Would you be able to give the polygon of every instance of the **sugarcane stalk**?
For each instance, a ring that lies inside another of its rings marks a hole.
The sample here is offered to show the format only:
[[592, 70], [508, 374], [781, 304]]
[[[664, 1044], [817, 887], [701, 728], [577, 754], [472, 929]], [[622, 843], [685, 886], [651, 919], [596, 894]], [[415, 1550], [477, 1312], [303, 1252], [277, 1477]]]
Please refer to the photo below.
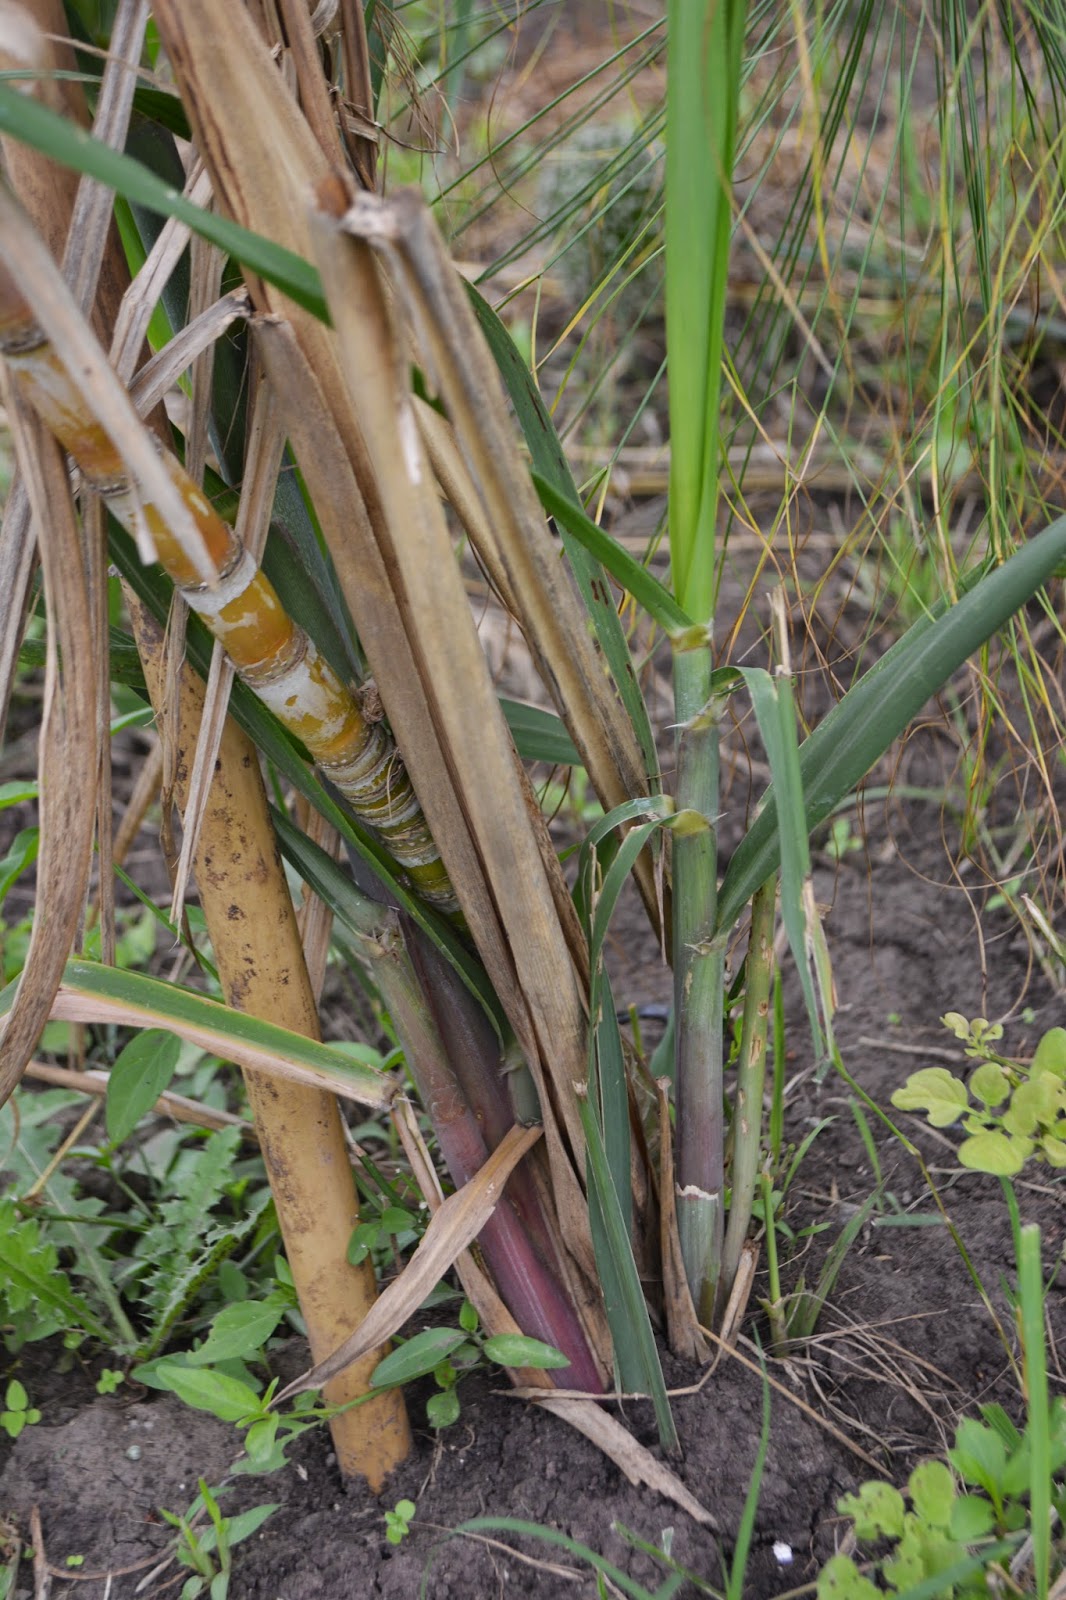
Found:
[[[432, 989], [424, 989], [409, 952], [397, 913], [367, 902], [377, 926], [356, 938], [402, 1045], [407, 1066], [432, 1125], [453, 1182], [461, 1189], [485, 1164], [495, 1144], [470, 1103], [452, 1063], [467, 1053], [450, 1034], [442, 1034], [433, 1018]], [[578, 1315], [551, 1263], [555, 1255], [531, 1182], [528, 1156], [512, 1174], [505, 1193], [477, 1239], [486, 1264], [521, 1330], [563, 1351], [572, 1363], [565, 1373], [565, 1386], [602, 1393], [603, 1379]], [[467, 1062], [467, 1081], [476, 1073], [486, 1081], [482, 1101], [493, 1098], [486, 1084], [499, 1056], [481, 1039], [475, 1044], [480, 1060]], [[506, 1115], [507, 1132], [515, 1119]]]
[[774, 965], [773, 940], [777, 882], [774, 874], [753, 897], [745, 976], [744, 1003], [732, 1126], [731, 1197], [718, 1298], [721, 1306], [730, 1294], [751, 1218], [761, 1150], [763, 1093], [765, 1078], [770, 989]]
[[703, 629], [702, 637], [675, 641], [674, 682], [677, 723], [677, 811], [685, 817], [673, 831], [674, 1007], [675, 1012], [677, 1215], [682, 1255], [694, 1306], [701, 1323], [711, 1325], [721, 1268], [724, 1205], [723, 1036], [724, 955], [712, 942], [717, 900], [715, 823], [719, 783], [718, 714], [712, 695], [713, 657]]
[[[317, 1037], [317, 1018], [291, 902], [274, 843], [254, 747], [232, 728], [223, 743], [195, 859], [201, 899], [227, 997], [231, 1004]], [[312, 1350], [327, 1354], [360, 1322], [375, 1299], [372, 1271], [348, 1267], [345, 1250], [358, 1213], [339, 1113], [332, 1095], [247, 1074], [248, 1093]], [[203, 541], [193, 561], [152, 506], [136, 505], [121, 455], [37, 322], [37, 313], [7, 270], [0, 270], [0, 339], [16, 389], [78, 462], [87, 481], [135, 522], [143, 515], [169, 550], [180, 578], [201, 580], [204, 566], [247, 566], [227, 529], [171, 458], [171, 480]], [[364, 1405], [341, 1414], [331, 1423], [340, 1467], [379, 1488], [410, 1447], [403, 1403], [375, 1394]], [[5, 189], [0, 196], [7, 222], [3, 240], [8, 260], [17, 258], [33, 295], [58, 296], [70, 312], [71, 300], [53, 263]], [[138, 611], [144, 661], [158, 712], [163, 700], [161, 644], [156, 626]], [[339, 1404], [368, 1395], [371, 1359], [340, 1379], [327, 1398]], [[203, 691], [186, 672], [182, 695], [186, 717], [196, 718]], [[232, 631], [246, 643], [246, 659], [267, 653], [255, 647], [255, 628], [249, 623]], [[284, 615], [276, 606], [274, 647], [285, 641]], [[179, 797], [188, 772], [179, 762]]]
[[[394, 1026], [409, 1072], [434, 1128], [442, 1155], [457, 1189], [470, 1182], [522, 1118], [515, 1112], [500, 1069], [511, 1056], [480, 1004], [411, 916], [381, 902], [380, 887], [358, 855], [348, 851], [355, 884], [346, 880], [340, 896], [333, 892], [340, 868], [281, 815], [274, 820], [282, 844], [325, 900], [336, 899], [356, 956], [368, 972]], [[504, 1197], [477, 1240], [484, 1259], [514, 1317], [529, 1332], [562, 1350], [572, 1362], [564, 1383], [600, 1392], [606, 1367], [600, 1363], [599, 1327], [587, 1304], [569, 1283], [559, 1245], [558, 1220], [550, 1192], [543, 1189], [535, 1149], [511, 1173]]]
[[[194, 855], [194, 868], [202, 908], [226, 999], [233, 1006], [318, 1039], [317, 1013], [292, 904], [277, 849], [255, 747], [229, 720], [223, 736]], [[359, 1218], [356, 1197], [337, 1101], [331, 1094], [282, 1081], [262, 1073], [245, 1072], [246, 1088], [314, 1361], [323, 1360], [349, 1336], [376, 1299], [371, 1263], [353, 1267], [347, 1260], [348, 1241]], [[344, 1475], [365, 1477], [375, 1493], [410, 1449], [410, 1433], [400, 1392], [370, 1392], [369, 1378], [383, 1351], [370, 1354], [328, 1385], [323, 1398], [336, 1405], [371, 1394], [363, 1403], [334, 1417], [330, 1424], [339, 1465]], [[162, 715], [165, 675], [161, 630], [145, 608], [126, 595], [156, 715]], [[188, 743], [199, 723], [204, 690], [194, 672], [183, 670], [179, 716], [176, 798], [183, 805], [192, 764]]]
[[[343, 794], [360, 820], [375, 831], [421, 896], [447, 916], [459, 915], [454, 893], [399, 754], [384, 722], [365, 715], [361, 702], [290, 616], [264, 572], [172, 454], [163, 451], [162, 464], [200, 541], [192, 551], [127, 471], [123, 448], [96, 419], [62, 355], [38, 320], [42, 300], [32, 307], [25, 260], [18, 284], [9, 272], [0, 272], [0, 347], [19, 390], [78, 464], [88, 485], [101, 495], [119, 522], [136, 536], [147, 524], [157, 556], [181, 593], [222, 645], [239, 675], [286, 727], [301, 740], [323, 772]], [[66, 295], [54, 268], [45, 287], [53, 294]], [[204, 569], [217, 573], [214, 581], [204, 581]], [[42, 269], [43, 248], [31, 266]]]

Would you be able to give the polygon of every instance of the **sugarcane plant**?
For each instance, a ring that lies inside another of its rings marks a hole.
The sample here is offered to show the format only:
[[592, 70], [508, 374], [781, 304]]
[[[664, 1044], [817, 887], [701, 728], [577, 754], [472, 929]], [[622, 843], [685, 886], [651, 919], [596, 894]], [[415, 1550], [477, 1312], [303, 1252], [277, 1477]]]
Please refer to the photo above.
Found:
[[[310, 1338], [314, 1367], [289, 1393], [325, 1384], [343, 1469], [379, 1485], [408, 1445], [398, 1396], [372, 1383], [385, 1344], [453, 1263], [488, 1335], [522, 1332], [563, 1352], [568, 1368], [519, 1370], [524, 1388], [700, 1516], [685, 1489], [585, 1400], [616, 1384], [652, 1396], [664, 1447], [677, 1445], [644, 1285], [654, 1283], [675, 1350], [700, 1357], [735, 1288], [759, 1176], [767, 1021], [778, 899], [820, 1050], [835, 1061], [827, 955], [811, 887], [808, 838], [939, 688], [1066, 560], [1064, 521], [975, 572], [958, 600], [924, 615], [799, 743], [784, 604], [776, 606], [772, 671], [715, 662], [724, 309], [735, 208], [732, 177], [748, 14], [740, 0], [668, 8], [666, 277], [671, 436], [669, 589], [588, 518], [534, 379], [490, 306], [460, 278], [421, 196], [376, 190], [375, 68], [359, 6], [343, 3], [319, 38], [304, 0], [260, 8], [155, 0], [150, 16], [178, 93], [134, 91], [149, 6], [120, 3], [91, 134], [68, 76], [73, 59], [45, 43], [81, 12], [34, 0], [0, 48], [15, 83], [1, 84], [0, 345], [21, 476], [5, 516], [0, 637], [21, 632], [41, 549], [54, 697], [42, 753], [41, 919], [19, 985], [0, 999], [0, 1083], [12, 1092], [50, 1015], [193, 1030], [207, 1025], [186, 991], [67, 958], [76, 942], [96, 834], [102, 881], [112, 853], [100, 720], [108, 674], [100, 592], [107, 559], [121, 572], [144, 683], [165, 739], [165, 806], [177, 805], [211, 941]], [[280, 1080], [279, 1037], [251, 1032], [235, 1011], [316, 1038], [315, 998], [334, 918], [387, 1008], [454, 1192], [446, 1198], [397, 1085], [294, 1045], [298, 1082]], [[356, 1201], [333, 1088], [390, 1111], [434, 1219], [407, 1269], [375, 1303], [367, 1272], [345, 1261]], [[674, 1058], [652, 1107], [618, 1023], [604, 952], [611, 912], [631, 874], [675, 971]], [[442, 495], [523, 634], [555, 710], [525, 717], [499, 702], [465, 595]], [[750, 693], [774, 776], [754, 822], [718, 883], [718, 724], [729, 695]], [[677, 781], [668, 793], [618, 609], [625, 594], [668, 634], [673, 652]], [[606, 814], [589, 831], [568, 887], [520, 756], [583, 766]], [[739, 922], [749, 928], [734, 1104], [724, 1090], [725, 954]], [[157, 400], [192, 365], [193, 420], [177, 438]], [[144, 365], [144, 328], [161, 299], [172, 334]], [[245, 284], [221, 296], [212, 257], [238, 264]], [[298, 926], [278, 849], [305, 885]], [[54, 161], [83, 173], [83, 188], [45, 178]], [[5, 705], [18, 656], [0, 655]], [[61, 449], [80, 473], [75, 509]], [[106, 227], [114, 192], [124, 247]], [[268, 805], [259, 758], [273, 775], [275, 806]]]

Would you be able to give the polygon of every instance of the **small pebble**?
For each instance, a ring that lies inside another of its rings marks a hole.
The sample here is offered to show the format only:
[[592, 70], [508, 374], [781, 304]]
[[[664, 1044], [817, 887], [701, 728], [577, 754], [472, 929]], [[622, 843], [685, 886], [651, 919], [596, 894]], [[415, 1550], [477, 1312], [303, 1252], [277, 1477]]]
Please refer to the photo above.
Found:
[[793, 1560], [793, 1553], [792, 1548], [788, 1543], [779, 1540], [774, 1542], [773, 1551], [775, 1557], [779, 1565], [783, 1566], [787, 1566], [791, 1564]]
[[134, 1444], [127, 1448], [125, 1452], [127, 1459], [134, 1461], [138, 1461], [141, 1457], [142, 1451], [139, 1445]]

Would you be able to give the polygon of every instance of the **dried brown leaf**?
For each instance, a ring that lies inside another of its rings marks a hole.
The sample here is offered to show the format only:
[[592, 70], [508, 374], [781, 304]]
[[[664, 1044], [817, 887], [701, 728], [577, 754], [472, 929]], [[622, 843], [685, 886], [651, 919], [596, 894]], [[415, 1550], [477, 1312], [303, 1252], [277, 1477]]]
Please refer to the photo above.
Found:
[[455, 1261], [481, 1231], [497, 1205], [510, 1172], [543, 1134], [540, 1127], [525, 1128], [515, 1125], [479, 1171], [464, 1186], [441, 1203], [404, 1271], [385, 1290], [357, 1330], [332, 1354], [278, 1393], [276, 1404], [309, 1390], [317, 1389], [371, 1349], [385, 1342], [406, 1322]]
[[24, 410], [9, 384], [5, 384], [7, 409], [41, 547], [48, 618], [45, 694], [40, 736], [40, 849], [37, 867], [37, 896], [49, 914], [34, 918], [29, 949], [12, 1007], [0, 1029], [0, 1105], [17, 1085], [50, 1014], [85, 907], [91, 862], [99, 754], [93, 617], [87, 591], [85, 564], [64, 461], [54, 440], [36, 417]]

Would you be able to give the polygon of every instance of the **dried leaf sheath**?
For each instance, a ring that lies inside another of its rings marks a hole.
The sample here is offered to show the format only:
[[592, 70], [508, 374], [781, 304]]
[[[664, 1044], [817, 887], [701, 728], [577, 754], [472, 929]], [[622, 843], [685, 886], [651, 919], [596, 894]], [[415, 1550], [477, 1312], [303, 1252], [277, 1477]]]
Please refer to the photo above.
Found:
[[[136, 535], [145, 522], [158, 557], [192, 609], [202, 617], [246, 683], [303, 744], [366, 825], [374, 829], [421, 895], [448, 916], [457, 913], [457, 901], [399, 754], [383, 723], [367, 719], [357, 698], [289, 615], [266, 575], [173, 456], [163, 452], [162, 464], [201, 543], [193, 554], [129, 472], [122, 451], [88, 408], [62, 357], [10, 276], [0, 271], [0, 346], [20, 392], [42, 417], [123, 526]], [[217, 573], [215, 583], [202, 582], [204, 567]]]

